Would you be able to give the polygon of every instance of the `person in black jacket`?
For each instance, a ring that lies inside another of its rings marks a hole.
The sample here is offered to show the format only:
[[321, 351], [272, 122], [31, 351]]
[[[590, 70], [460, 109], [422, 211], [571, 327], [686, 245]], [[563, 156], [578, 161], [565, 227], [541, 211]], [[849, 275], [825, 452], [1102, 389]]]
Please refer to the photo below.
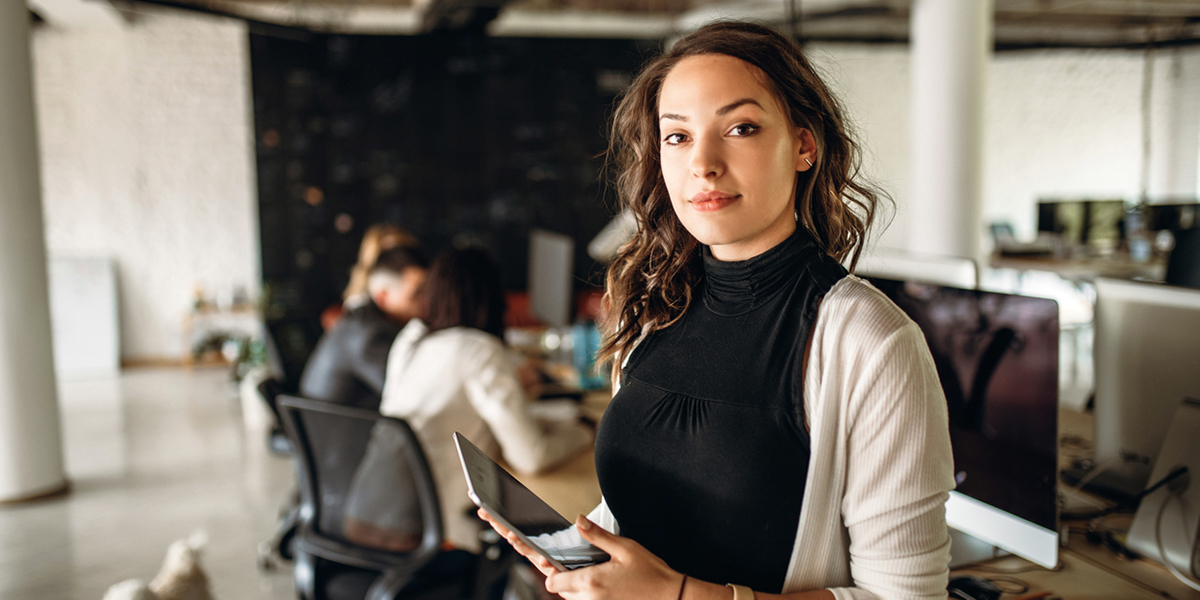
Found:
[[304, 397], [377, 410], [381, 399], [388, 354], [395, 337], [408, 321], [419, 314], [418, 296], [426, 277], [427, 261], [417, 248], [397, 247], [382, 252], [370, 272], [367, 284], [370, 300], [346, 313], [332, 330], [326, 333], [318, 343], [304, 370], [300, 383], [300, 393]]

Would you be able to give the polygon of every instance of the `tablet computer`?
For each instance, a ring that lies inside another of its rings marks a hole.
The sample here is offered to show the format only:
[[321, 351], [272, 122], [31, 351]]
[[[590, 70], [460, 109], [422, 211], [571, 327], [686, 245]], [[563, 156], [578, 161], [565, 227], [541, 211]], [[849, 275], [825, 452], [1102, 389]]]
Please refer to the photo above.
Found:
[[609, 555], [583, 539], [573, 524], [554, 510], [461, 434], [456, 432], [454, 438], [472, 501], [515, 534], [519, 539], [549, 560], [558, 570], [563, 571], [584, 567], [608, 561]]

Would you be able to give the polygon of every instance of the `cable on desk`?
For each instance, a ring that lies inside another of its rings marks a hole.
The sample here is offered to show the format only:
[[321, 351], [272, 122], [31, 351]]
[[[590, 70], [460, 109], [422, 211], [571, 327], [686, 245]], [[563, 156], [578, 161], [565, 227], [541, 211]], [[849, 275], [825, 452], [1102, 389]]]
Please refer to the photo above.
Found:
[[[1022, 594], [1028, 591], [1031, 586], [1026, 582], [1018, 578], [1005, 575], [997, 575], [999, 576], [983, 577], [984, 580], [994, 585], [1004, 594]], [[960, 569], [955, 569], [953, 573], [976, 571], [984, 573], [1004, 573], [1009, 572], [1001, 570], [973, 567], [967, 567]]]
[[[1170, 501], [1178, 499], [1187, 487], [1183, 486], [1178, 489], [1173, 489], [1159, 508], [1155, 524], [1155, 538], [1157, 550], [1164, 565], [1176, 578], [1193, 590], [1200, 591], [1200, 583], [1186, 576], [1175, 567], [1165, 551], [1161, 534], [1161, 526], [1162, 518]], [[1200, 536], [1194, 543], [1188, 558], [1189, 569], [1194, 571], [1194, 567], [1197, 545], [1200, 545]]]
[[1030, 589], [1030, 585], [1026, 582], [1017, 578], [1009, 576], [997, 576], [988, 578], [990, 582], [994, 584], [1005, 594], [1022, 594], [1026, 592]]

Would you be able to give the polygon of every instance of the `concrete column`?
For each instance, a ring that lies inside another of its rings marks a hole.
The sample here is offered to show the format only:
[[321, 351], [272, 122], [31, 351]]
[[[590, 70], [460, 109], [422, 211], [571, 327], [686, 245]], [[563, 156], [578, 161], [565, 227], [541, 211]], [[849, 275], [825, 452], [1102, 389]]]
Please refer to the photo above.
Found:
[[1163, 68], [1155, 68], [1150, 104], [1151, 117], [1148, 191], [1151, 201], [1191, 198], [1197, 195], [1200, 172], [1200, 51], [1193, 49], [1157, 49], [1154, 64], [1162, 63]]
[[47, 273], [30, 50], [29, 13], [24, 2], [0, 0], [0, 501], [20, 500], [58, 491], [65, 486], [58, 405], [52, 353]]
[[912, 194], [908, 201], [909, 248], [914, 252], [977, 259], [981, 258], [983, 164], [985, 85], [993, 44], [992, 25], [992, 0], [913, 0], [911, 19], [912, 120], [911, 124], [913, 177]]

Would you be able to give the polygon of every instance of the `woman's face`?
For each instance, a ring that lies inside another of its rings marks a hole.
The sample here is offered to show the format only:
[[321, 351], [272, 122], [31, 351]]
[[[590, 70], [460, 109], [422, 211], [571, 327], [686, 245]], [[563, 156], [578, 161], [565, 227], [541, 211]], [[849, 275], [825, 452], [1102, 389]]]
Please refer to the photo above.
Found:
[[796, 228], [794, 216], [796, 173], [810, 168], [805, 159], [816, 162], [812, 133], [793, 126], [780, 103], [764, 83], [768, 80], [758, 67], [721, 53], [687, 57], [673, 67], [663, 82], [658, 103], [660, 153], [662, 174], [675, 212], [685, 228], [702, 243], [710, 246], [713, 256], [720, 260], [743, 260], [760, 254], [786, 239]]

